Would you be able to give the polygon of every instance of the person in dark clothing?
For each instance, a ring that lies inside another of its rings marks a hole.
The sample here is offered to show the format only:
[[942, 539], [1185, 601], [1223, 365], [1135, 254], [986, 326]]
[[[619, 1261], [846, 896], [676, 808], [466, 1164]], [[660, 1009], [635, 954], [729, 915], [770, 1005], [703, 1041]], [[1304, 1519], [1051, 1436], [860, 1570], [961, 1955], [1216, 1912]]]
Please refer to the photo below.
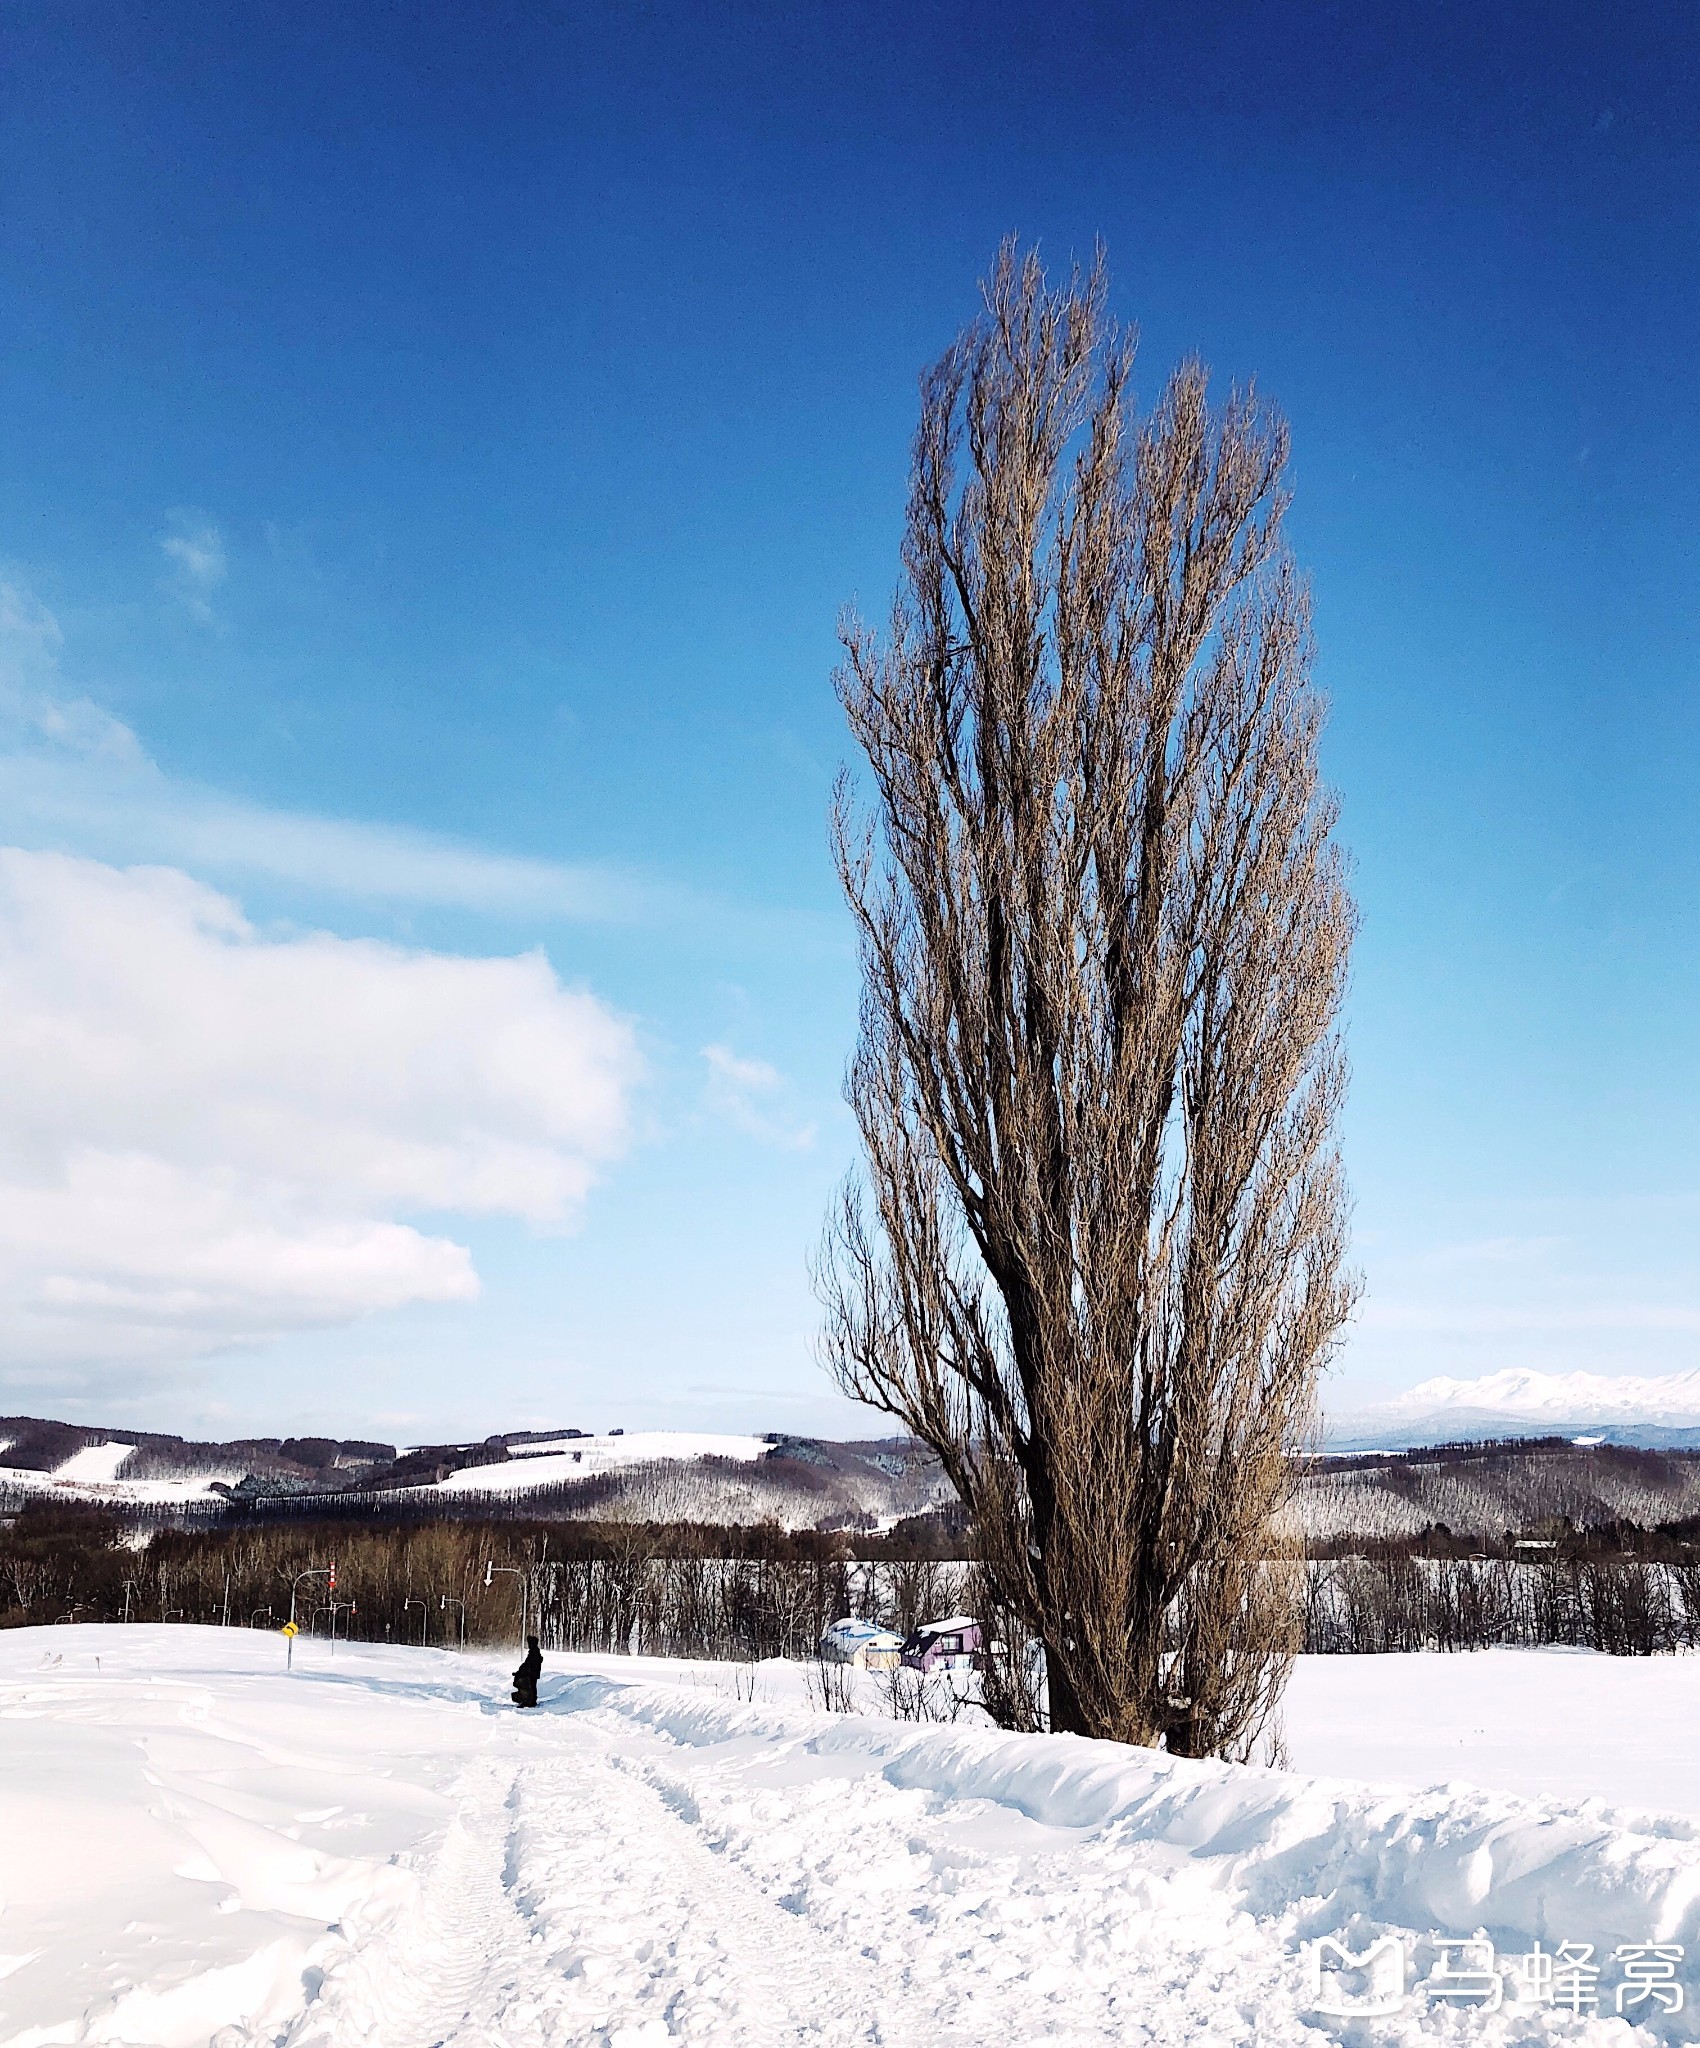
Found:
[[521, 1708], [534, 1708], [537, 1704], [537, 1686], [542, 1667], [542, 1658], [537, 1636], [529, 1636], [527, 1655], [513, 1674], [513, 1702]]

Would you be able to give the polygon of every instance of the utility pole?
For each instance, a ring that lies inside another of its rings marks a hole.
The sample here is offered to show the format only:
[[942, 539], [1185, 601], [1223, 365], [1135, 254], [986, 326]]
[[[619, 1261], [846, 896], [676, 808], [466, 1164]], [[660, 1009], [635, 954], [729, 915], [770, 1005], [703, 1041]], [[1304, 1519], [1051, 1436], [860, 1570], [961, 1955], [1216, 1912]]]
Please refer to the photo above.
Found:
[[123, 1621], [127, 1624], [130, 1619], [130, 1607], [132, 1593], [137, 1590], [137, 1582], [132, 1579], [125, 1579], [123, 1583], [124, 1591]]

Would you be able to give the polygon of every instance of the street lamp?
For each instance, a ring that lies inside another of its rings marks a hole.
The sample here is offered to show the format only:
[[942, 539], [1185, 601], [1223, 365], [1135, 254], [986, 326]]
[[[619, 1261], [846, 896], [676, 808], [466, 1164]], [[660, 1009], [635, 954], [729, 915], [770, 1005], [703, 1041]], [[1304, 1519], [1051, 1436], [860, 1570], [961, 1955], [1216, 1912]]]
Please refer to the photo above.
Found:
[[403, 1604], [404, 1624], [405, 1630], [405, 1613], [410, 1607], [417, 1606], [421, 1609], [421, 1647], [425, 1646], [428, 1623], [428, 1604], [421, 1598], [410, 1597], [405, 1599]]
[[291, 1587], [290, 1622], [294, 1624], [296, 1617], [296, 1601], [297, 1591], [302, 1582], [314, 1576], [327, 1576], [331, 1581], [334, 1592], [334, 1566], [326, 1568], [311, 1568], [296, 1575]]
[[464, 1653], [464, 1627], [465, 1609], [463, 1600], [445, 1594], [440, 1596], [440, 1609], [444, 1610], [452, 1603], [459, 1611], [459, 1648]]
[[514, 1576], [520, 1582], [522, 1598], [521, 1631], [522, 1646], [527, 1638], [527, 1626], [529, 1583], [528, 1574], [516, 1568], [494, 1566], [493, 1562], [486, 1562], [485, 1588], [491, 1587], [494, 1575], [498, 1573]]

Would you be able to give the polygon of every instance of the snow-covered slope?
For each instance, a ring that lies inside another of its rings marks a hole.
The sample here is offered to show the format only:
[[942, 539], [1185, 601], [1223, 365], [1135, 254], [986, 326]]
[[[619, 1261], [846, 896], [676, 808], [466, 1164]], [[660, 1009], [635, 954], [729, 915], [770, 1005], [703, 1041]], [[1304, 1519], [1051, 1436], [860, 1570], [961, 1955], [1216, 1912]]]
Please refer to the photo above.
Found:
[[772, 1446], [759, 1436], [681, 1432], [636, 1432], [627, 1434], [532, 1442], [511, 1446], [507, 1463], [469, 1467], [437, 1483], [439, 1490], [463, 1492], [521, 1492], [570, 1483], [613, 1470], [639, 1465], [666, 1464], [716, 1458], [748, 1463], [767, 1455]]
[[70, 1499], [107, 1503], [113, 1506], [152, 1506], [183, 1505], [216, 1499], [211, 1483], [214, 1478], [239, 1478], [239, 1473], [215, 1471], [185, 1479], [122, 1479], [118, 1475], [136, 1447], [128, 1442], [108, 1441], [84, 1447], [49, 1471], [0, 1465], [0, 1488], [28, 1494], [62, 1495]]
[[119, 1470], [135, 1449], [132, 1443], [110, 1441], [105, 1443], [90, 1445], [74, 1454], [55, 1469], [54, 1478], [61, 1483], [109, 1484], [116, 1480]]
[[1661, 1376], [1610, 1377], [1582, 1372], [1556, 1375], [1517, 1368], [1470, 1380], [1435, 1377], [1386, 1402], [1330, 1416], [1331, 1448], [1386, 1448], [1501, 1435], [1597, 1433], [1612, 1441], [1643, 1441], [1651, 1444], [1700, 1443], [1700, 1370]]
[[[60, 1627], [0, 1635], [0, 2045], [96, 2042], [166, 2048], [417, 2048], [502, 2042], [506, 2048], [727, 2048], [983, 2048], [989, 2041], [1290, 2048], [1373, 2037], [1317, 2015], [1305, 1965], [1311, 1942], [1334, 1935], [1358, 1951], [1389, 1935], [1411, 1992], [1376, 2044], [1630, 2043], [1693, 2039], [1694, 1962], [1700, 1962], [1700, 1766], [1685, 1735], [1700, 1719], [1700, 1659], [1613, 1662], [1564, 1652], [1326, 1661], [1300, 1666], [1288, 1733], [1300, 1766], [1370, 1764], [1394, 1784], [1186, 1761], [1106, 1744], [812, 1711], [806, 1671], [547, 1658], [538, 1714], [507, 1709], [505, 1660], [302, 1641], [287, 1675], [278, 1638], [234, 1630]], [[1587, 1943], [1601, 1967], [1601, 2016], [1578, 2020], [1524, 2004], [1492, 2013], [1438, 2009], [1420, 1990], [1445, 1939], [1487, 1934], [1501, 1959]], [[1620, 1944], [1682, 1944], [1685, 2012], [1637, 2011], [1641, 2035], [1610, 2018]]]

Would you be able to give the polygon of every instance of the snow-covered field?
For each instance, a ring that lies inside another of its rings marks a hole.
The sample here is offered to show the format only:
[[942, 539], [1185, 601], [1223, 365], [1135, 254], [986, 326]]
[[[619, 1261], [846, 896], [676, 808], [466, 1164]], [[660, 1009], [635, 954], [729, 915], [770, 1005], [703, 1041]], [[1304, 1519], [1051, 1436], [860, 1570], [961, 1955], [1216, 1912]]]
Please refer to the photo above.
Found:
[[[507, 1707], [505, 1659], [301, 1641], [289, 1674], [277, 1636], [137, 1625], [19, 1630], [0, 1635], [0, 2042], [9, 2048], [90, 2041], [140, 2048], [397, 2048], [820, 2044], [1245, 2044], [1689, 2040], [1696, 2016], [1649, 1995], [1614, 2019], [1620, 1945], [1681, 1944], [1700, 1957], [1700, 1659], [1618, 1662], [1566, 1651], [1312, 1661], [1300, 1667], [1287, 1705], [1288, 1772], [1187, 1762], [1109, 1745], [881, 1720], [871, 1680], [859, 1715], [817, 1712], [806, 1669], [549, 1658], [537, 1714]], [[1502, 1958], [1590, 1943], [1600, 2014], [1578, 2018], [1509, 1999], [1493, 2012], [1423, 1996], [1441, 1937], [1486, 1931]], [[1375, 2021], [1318, 2014], [1307, 1944], [1333, 1934], [1359, 1954], [1385, 1933], [1412, 1989], [1398, 2013]]]

